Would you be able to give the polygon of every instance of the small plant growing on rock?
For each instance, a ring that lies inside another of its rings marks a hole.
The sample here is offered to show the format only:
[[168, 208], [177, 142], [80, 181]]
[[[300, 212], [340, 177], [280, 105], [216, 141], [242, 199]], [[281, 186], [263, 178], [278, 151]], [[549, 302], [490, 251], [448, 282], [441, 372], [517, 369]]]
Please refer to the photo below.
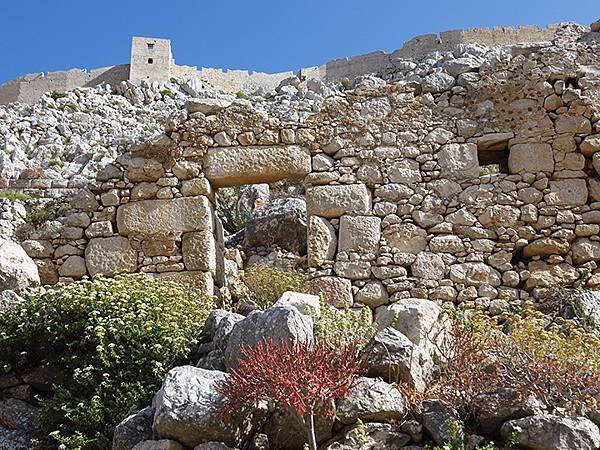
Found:
[[310, 342], [277, 344], [270, 340], [264, 340], [253, 348], [247, 347], [242, 349], [243, 358], [239, 364], [217, 388], [226, 399], [219, 413], [225, 417], [244, 408], [256, 407], [260, 402], [266, 401], [272, 406], [286, 409], [301, 419], [306, 427], [309, 447], [312, 450], [317, 450], [314, 422], [315, 414], [320, 413], [330, 417], [334, 415], [333, 403], [336, 399], [343, 398], [355, 384], [355, 377], [363, 369], [357, 346], [353, 344], [333, 348], [320, 342], [314, 344]]
[[0, 198], [3, 198], [8, 200], [13, 203], [18, 201], [19, 202], [25, 202], [31, 200], [33, 197], [27, 194], [19, 192], [11, 191], [8, 191], [0, 193]]
[[347, 308], [339, 309], [325, 304], [321, 301], [321, 314], [314, 327], [316, 338], [328, 345], [335, 348], [341, 345], [347, 345], [352, 342], [360, 348], [364, 347], [371, 338], [375, 335], [376, 329], [372, 324], [372, 314], [371, 310], [367, 305], [360, 308]]
[[285, 291], [305, 292], [308, 288], [308, 278], [306, 274], [302, 272], [293, 270], [283, 270], [278, 268], [265, 266], [254, 266], [246, 270], [242, 280], [248, 288], [250, 293], [250, 300], [263, 310], [273, 305], [281, 296]]

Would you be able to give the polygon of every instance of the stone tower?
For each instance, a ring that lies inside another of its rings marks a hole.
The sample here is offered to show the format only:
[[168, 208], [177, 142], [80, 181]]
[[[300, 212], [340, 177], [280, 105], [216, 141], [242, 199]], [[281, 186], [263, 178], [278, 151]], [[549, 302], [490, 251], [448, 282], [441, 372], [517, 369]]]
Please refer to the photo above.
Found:
[[171, 45], [170, 40], [166, 39], [139, 37], [134, 36], [132, 39], [130, 70], [129, 80], [133, 82], [140, 82], [144, 80], [151, 82], [156, 81], [168, 80], [171, 75], [171, 69], [174, 63], [171, 51]]

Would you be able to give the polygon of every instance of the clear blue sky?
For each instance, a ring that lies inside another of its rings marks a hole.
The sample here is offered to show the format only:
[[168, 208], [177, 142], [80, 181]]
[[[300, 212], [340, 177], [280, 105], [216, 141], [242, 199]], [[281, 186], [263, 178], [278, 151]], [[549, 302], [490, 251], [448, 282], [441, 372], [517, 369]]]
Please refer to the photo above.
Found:
[[335, 58], [365, 53], [375, 50], [393, 50], [415, 35], [467, 27], [530, 24], [544, 25], [564, 21], [574, 21], [588, 25], [600, 17], [600, 0], [580, 0], [576, 2], [560, 0], [429, 0], [425, 1], [377, 0], [298, 0], [118, 0], [0, 0], [0, 57], [0, 83], [30, 72], [62, 70], [75, 67], [89, 68], [128, 63], [131, 35], [171, 38], [175, 60], [180, 64], [227, 68], [241, 68], [271, 72], [287, 70], [319, 64]]

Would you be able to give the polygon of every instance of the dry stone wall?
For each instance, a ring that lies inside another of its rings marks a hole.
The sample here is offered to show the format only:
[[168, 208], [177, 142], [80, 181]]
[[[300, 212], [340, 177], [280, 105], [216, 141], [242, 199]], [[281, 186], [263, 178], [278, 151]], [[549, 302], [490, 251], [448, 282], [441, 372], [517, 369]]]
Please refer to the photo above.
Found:
[[[308, 261], [313, 282], [338, 306], [358, 301], [375, 308], [410, 296], [499, 310], [508, 302], [535, 296], [537, 289], [548, 283], [600, 285], [600, 67], [596, 61], [600, 48], [600, 35], [575, 24], [558, 28], [553, 44], [486, 49], [480, 46], [441, 57], [419, 76], [399, 69], [388, 82], [376, 77], [362, 77], [349, 92], [330, 91], [316, 111], [291, 122], [244, 99], [224, 102], [211, 99], [193, 99], [163, 135], [101, 170], [97, 182], [77, 195], [72, 202], [77, 211], [67, 215], [64, 228], [39, 235], [39, 243], [49, 251], [35, 257], [46, 270], [45, 281], [70, 280], [89, 275], [139, 271], [192, 282], [209, 292], [223, 286], [222, 228], [216, 215], [214, 190], [219, 187], [292, 178], [304, 179], [308, 216]], [[494, 161], [501, 173], [484, 174], [483, 165]]]

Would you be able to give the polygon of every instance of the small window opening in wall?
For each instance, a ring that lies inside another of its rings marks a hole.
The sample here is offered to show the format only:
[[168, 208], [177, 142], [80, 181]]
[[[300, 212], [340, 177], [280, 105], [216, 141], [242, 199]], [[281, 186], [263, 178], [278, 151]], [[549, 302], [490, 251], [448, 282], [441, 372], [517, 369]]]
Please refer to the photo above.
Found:
[[153, 58], [148, 58], [148, 64], [153, 64]]
[[491, 146], [478, 146], [478, 155], [480, 170], [480, 176], [502, 173], [506, 174], [509, 172], [508, 167], [509, 151], [508, 141], [498, 142]]
[[579, 84], [577, 79], [575, 78], [570, 77], [565, 80], [565, 85], [567, 88], [578, 89], [579, 89]]
[[147, 46], [149, 50], [154, 49], [154, 43], [148, 43]]

